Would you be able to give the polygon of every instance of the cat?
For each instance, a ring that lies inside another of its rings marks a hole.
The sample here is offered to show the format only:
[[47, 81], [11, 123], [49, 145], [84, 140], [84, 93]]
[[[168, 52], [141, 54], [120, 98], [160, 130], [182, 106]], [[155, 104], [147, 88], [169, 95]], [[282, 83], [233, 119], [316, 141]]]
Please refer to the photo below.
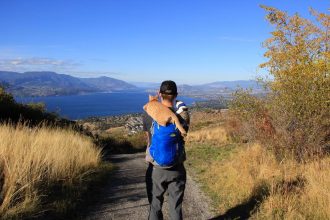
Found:
[[182, 136], [184, 137], [188, 134], [187, 133], [181, 124], [178, 118], [174, 112], [173, 112], [167, 107], [159, 102], [158, 101], [158, 97], [149, 95], [149, 101], [145, 106], [144, 104], [143, 108], [152, 119], [156, 121], [159, 125], [164, 126], [168, 125], [166, 124], [168, 123], [172, 123], [176, 125], [176, 126], [179, 130]]

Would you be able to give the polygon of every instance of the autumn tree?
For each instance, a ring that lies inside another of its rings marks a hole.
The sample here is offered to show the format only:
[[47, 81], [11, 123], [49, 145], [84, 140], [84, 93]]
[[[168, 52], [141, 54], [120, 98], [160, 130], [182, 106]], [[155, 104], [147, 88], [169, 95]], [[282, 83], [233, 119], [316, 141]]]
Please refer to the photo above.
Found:
[[[263, 46], [267, 49], [264, 55], [268, 60], [259, 67], [266, 69], [271, 76], [271, 81], [267, 82], [270, 92], [265, 100], [263, 100], [264, 111], [266, 111], [276, 132], [272, 145], [294, 153], [299, 160], [317, 154], [324, 153], [329, 150], [330, 128], [330, 44], [329, 31], [330, 23], [330, 16], [326, 14], [310, 10], [313, 19], [309, 19], [303, 18], [297, 14], [291, 16], [284, 12], [272, 7], [261, 6], [267, 13], [266, 18], [275, 29], [271, 32], [271, 37], [264, 42]], [[239, 103], [240, 108], [244, 109], [244, 101], [252, 100], [245, 98], [246, 99], [234, 100], [234, 103]], [[259, 112], [258, 116], [266, 114]], [[251, 106], [249, 102], [245, 106]], [[236, 97], [242, 97], [242, 95]]]

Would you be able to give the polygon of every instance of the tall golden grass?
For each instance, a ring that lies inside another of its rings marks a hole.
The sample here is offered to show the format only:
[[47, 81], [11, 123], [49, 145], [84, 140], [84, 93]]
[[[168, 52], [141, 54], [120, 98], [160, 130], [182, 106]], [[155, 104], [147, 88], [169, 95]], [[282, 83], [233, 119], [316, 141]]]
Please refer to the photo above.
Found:
[[217, 127], [219, 126], [215, 127], [209, 127], [201, 130], [193, 131], [189, 132], [188, 134], [187, 141], [190, 142], [203, 142], [207, 141], [216, 143], [221, 144], [219, 143], [224, 143], [228, 142], [229, 138], [226, 131], [223, 127]]
[[[299, 164], [295, 160], [291, 159], [278, 163], [273, 154], [257, 144], [253, 144], [252, 146], [241, 148], [237, 153], [233, 153], [229, 159], [210, 161], [208, 167], [204, 172], [200, 174], [209, 191], [218, 198], [218, 210], [223, 213], [230, 209], [247, 201], [252, 197], [256, 196], [260, 198], [265, 198], [261, 202], [260, 208], [252, 215], [252, 219], [330, 219], [330, 178], [329, 174], [330, 170], [330, 158], [325, 158], [317, 161], [313, 161], [303, 164]], [[266, 188], [268, 192], [262, 195], [254, 195], [257, 188]]]
[[208, 109], [210, 110], [200, 111], [193, 111], [191, 115], [191, 121], [194, 123], [191, 123], [189, 130], [192, 131], [198, 130], [202, 128], [207, 127], [210, 125], [214, 125], [218, 124], [218, 125], [222, 123], [223, 121], [223, 116], [227, 114], [225, 113], [220, 110], [214, 110]]
[[91, 140], [69, 129], [51, 128], [47, 127], [31, 128], [21, 125], [14, 126], [6, 124], [0, 126], [0, 171], [1, 175], [0, 182], [1, 197], [0, 204], [0, 216], [3, 218], [16, 217], [28, 212], [34, 212], [40, 209], [40, 203], [48, 188], [57, 183], [69, 185], [81, 180], [89, 173], [100, 164], [101, 150], [96, 148]]
[[215, 124], [192, 131], [187, 138], [187, 144], [186, 148], [189, 162], [188, 168], [197, 169], [196, 176], [209, 194], [213, 198], [218, 212], [224, 214], [229, 210], [236, 207], [241, 207], [253, 198], [257, 198], [259, 202], [256, 206], [254, 210], [250, 210], [252, 215], [250, 219], [330, 219], [330, 157], [326, 156], [317, 158], [313, 158], [302, 163], [299, 162], [293, 157], [288, 156], [279, 160], [271, 149], [265, 147], [260, 143], [251, 143], [245, 144], [239, 143], [235, 143], [231, 137], [229, 127], [226, 124], [220, 125]]

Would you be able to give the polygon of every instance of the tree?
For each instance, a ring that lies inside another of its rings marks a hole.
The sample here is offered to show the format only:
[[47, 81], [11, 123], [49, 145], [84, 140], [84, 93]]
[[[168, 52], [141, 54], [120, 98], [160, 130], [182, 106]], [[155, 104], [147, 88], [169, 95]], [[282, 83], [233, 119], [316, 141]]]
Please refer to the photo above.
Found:
[[[274, 31], [271, 32], [271, 37], [264, 42], [263, 46], [267, 49], [264, 55], [268, 60], [259, 67], [266, 69], [272, 77], [272, 80], [266, 83], [269, 87], [270, 92], [265, 100], [259, 100], [243, 98], [237, 94], [238, 101], [232, 103], [239, 103], [241, 107], [236, 104], [236, 106], [243, 110], [247, 106], [251, 107], [259, 114], [248, 114], [253, 118], [261, 117], [266, 118], [268, 125], [271, 121], [271, 127], [275, 129], [275, 136], [271, 143], [278, 152], [280, 148], [288, 152], [293, 152], [297, 159], [301, 160], [308, 156], [319, 155], [325, 153], [330, 145], [330, 40], [329, 36], [330, 32], [330, 16], [326, 14], [317, 12], [311, 9], [310, 11], [315, 20], [310, 20], [302, 17], [297, 14], [291, 16], [284, 12], [272, 7], [264, 6], [260, 6], [267, 11], [266, 19], [274, 26]], [[247, 102], [253, 100], [253, 105], [250, 103], [242, 104], [241, 101]], [[264, 120], [259, 118], [259, 122]]]
[[269, 106], [278, 127], [284, 129], [288, 133], [292, 140], [291, 145], [299, 156], [306, 153], [311, 154], [321, 151], [320, 147], [325, 147], [329, 138], [330, 122], [330, 79], [329, 75], [330, 69], [330, 16], [326, 14], [317, 12], [311, 9], [310, 12], [316, 20], [314, 21], [303, 18], [297, 14], [290, 16], [286, 13], [277, 9], [265, 6], [260, 6], [267, 11], [267, 20], [276, 28], [271, 34], [272, 36], [264, 42], [264, 46], [267, 50], [264, 55], [269, 60], [259, 66], [266, 69], [273, 77], [273, 81], [269, 84], [272, 92]]

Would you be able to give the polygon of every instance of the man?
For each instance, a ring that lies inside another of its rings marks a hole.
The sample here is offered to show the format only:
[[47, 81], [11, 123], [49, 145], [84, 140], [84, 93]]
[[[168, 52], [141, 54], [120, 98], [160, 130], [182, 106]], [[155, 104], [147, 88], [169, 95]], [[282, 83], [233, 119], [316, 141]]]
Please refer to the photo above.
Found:
[[[186, 158], [183, 139], [180, 135], [182, 146], [173, 165], [164, 167], [160, 166], [154, 161], [149, 152], [149, 147], [151, 143], [153, 131], [152, 120], [149, 116], [145, 116], [144, 121], [144, 130], [146, 131], [147, 135], [148, 146], [146, 154], [146, 160], [149, 164], [146, 174], [146, 182], [148, 198], [150, 205], [149, 220], [163, 219], [162, 208], [165, 192], [167, 189], [169, 196], [168, 200], [169, 202], [169, 207], [170, 219], [176, 220], [182, 219], [182, 203], [184, 194], [186, 179], [186, 171], [183, 163]], [[177, 101], [175, 105], [175, 101], [178, 94], [175, 82], [169, 80], [161, 83], [159, 94], [161, 101], [161, 103], [169, 108], [174, 112], [176, 111], [178, 117], [184, 128], [188, 131], [189, 125], [189, 116], [187, 107], [185, 106], [183, 102]], [[178, 107], [174, 110], [174, 106]], [[152, 128], [149, 131], [148, 128]]]

